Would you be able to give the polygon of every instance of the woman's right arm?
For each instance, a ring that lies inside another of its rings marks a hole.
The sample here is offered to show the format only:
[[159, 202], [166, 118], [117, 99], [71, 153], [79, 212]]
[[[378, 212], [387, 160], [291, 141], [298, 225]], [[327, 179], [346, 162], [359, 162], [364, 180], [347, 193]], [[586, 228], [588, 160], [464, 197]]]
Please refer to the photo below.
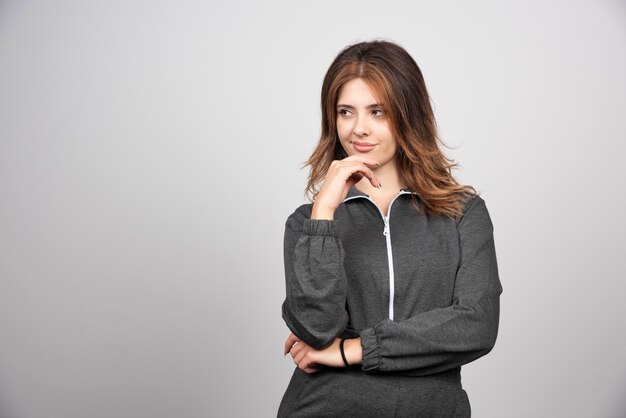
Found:
[[332, 344], [335, 338], [341, 334], [347, 324], [346, 300], [347, 284], [344, 268], [344, 251], [339, 239], [337, 223], [333, 220], [334, 212], [345, 197], [349, 188], [365, 175], [377, 188], [380, 184], [367, 164], [377, 166], [377, 162], [361, 157], [352, 156], [340, 161], [333, 162], [313, 206], [305, 204], [287, 219], [285, 230], [284, 243], [284, 255], [286, 286], [286, 298], [282, 306], [282, 315], [287, 325], [294, 335], [315, 349], [322, 349]]
[[282, 306], [282, 316], [290, 330], [298, 337], [312, 347], [318, 349], [327, 348], [344, 329], [349, 319], [345, 307], [347, 284], [343, 265], [344, 259], [344, 250], [338, 237], [336, 224], [334, 220], [309, 219], [311, 205], [302, 205], [286, 222], [284, 242], [284, 254], [286, 285], [286, 298]]

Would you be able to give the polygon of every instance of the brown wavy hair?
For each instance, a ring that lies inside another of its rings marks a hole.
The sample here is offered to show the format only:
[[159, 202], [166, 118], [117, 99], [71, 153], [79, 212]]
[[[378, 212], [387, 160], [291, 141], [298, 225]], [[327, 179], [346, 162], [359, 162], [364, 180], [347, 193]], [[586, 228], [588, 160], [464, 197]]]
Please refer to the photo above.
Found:
[[[413, 192], [417, 194], [427, 215], [444, 214], [454, 218], [462, 215], [464, 205], [468, 198], [478, 194], [472, 186], [459, 184], [452, 175], [452, 169], [459, 164], [444, 156], [437, 143], [447, 147], [438, 136], [436, 123], [425, 83], [420, 69], [408, 52], [397, 44], [387, 41], [376, 40], [350, 45], [341, 51], [330, 66], [324, 78], [321, 94], [322, 126], [319, 143], [304, 166], [311, 166], [306, 191], [312, 201], [319, 191], [319, 186], [325, 177], [332, 161], [346, 158], [347, 154], [341, 145], [336, 128], [337, 102], [339, 90], [346, 82], [359, 77], [367, 83], [377, 100], [384, 106], [392, 133], [397, 143], [396, 161], [401, 181]], [[414, 194], [413, 202], [417, 212], [422, 211]]]

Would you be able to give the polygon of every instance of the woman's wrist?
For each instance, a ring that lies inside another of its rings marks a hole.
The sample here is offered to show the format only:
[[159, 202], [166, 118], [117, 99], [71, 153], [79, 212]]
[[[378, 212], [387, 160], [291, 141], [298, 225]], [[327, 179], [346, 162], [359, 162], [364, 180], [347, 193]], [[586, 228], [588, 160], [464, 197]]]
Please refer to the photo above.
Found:
[[346, 339], [344, 342], [344, 353], [348, 362], [352, 366], [362, 364], [362, 354], [361, 337], [351, 339]]
[[334, 210], [328, 209], [330, 208], [321, 207], [315, 203], [314, 203], [312, 208], [311, 219], [314, 220], [333, 220], [334, 218]]

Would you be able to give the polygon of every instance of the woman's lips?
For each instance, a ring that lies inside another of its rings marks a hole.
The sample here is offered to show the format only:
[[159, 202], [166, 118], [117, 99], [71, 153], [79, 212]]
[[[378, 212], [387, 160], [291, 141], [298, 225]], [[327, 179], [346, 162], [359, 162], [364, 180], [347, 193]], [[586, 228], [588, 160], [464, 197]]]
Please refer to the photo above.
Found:
[[370, 151], [375, 148], [375, 146], [377, 145], [364, 142], [359, 142], [353, 141], [352, 143], [354, 147], [357, 151], [362, 153], [366, 153]]

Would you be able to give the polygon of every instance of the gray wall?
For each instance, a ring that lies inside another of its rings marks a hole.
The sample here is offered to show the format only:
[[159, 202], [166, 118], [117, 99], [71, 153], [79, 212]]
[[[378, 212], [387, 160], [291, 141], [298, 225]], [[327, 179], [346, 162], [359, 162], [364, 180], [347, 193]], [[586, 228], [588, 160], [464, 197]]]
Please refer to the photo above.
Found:
[[347, 44], [380, 36], [404, 45], [420, 64], [431, 92], [443, 139], [453, 148], [446, 153], [461, 163], [457, 177], [480, 190], [492, 214], [503, 287], [500, 335], [493, 353], [462, 369], [475, 417], [616, 417], [626, 415], [625, 290], [624, 156], [626, 149], [626, 4], [622, 1], [449, 1], [443, 2], [318, 1], [314, 2], [70, 1], [0, 1], [0, 416], [4, 418], [195, 417], [274, 416], [294, 365], [280, 353], [288, 332], [279, 313], [284, 295], [282, 237], [285, 218], [302, 202], [306, 172], [299, 169], [319, 136], [319, 91], [324, 73], [337, 52]]

